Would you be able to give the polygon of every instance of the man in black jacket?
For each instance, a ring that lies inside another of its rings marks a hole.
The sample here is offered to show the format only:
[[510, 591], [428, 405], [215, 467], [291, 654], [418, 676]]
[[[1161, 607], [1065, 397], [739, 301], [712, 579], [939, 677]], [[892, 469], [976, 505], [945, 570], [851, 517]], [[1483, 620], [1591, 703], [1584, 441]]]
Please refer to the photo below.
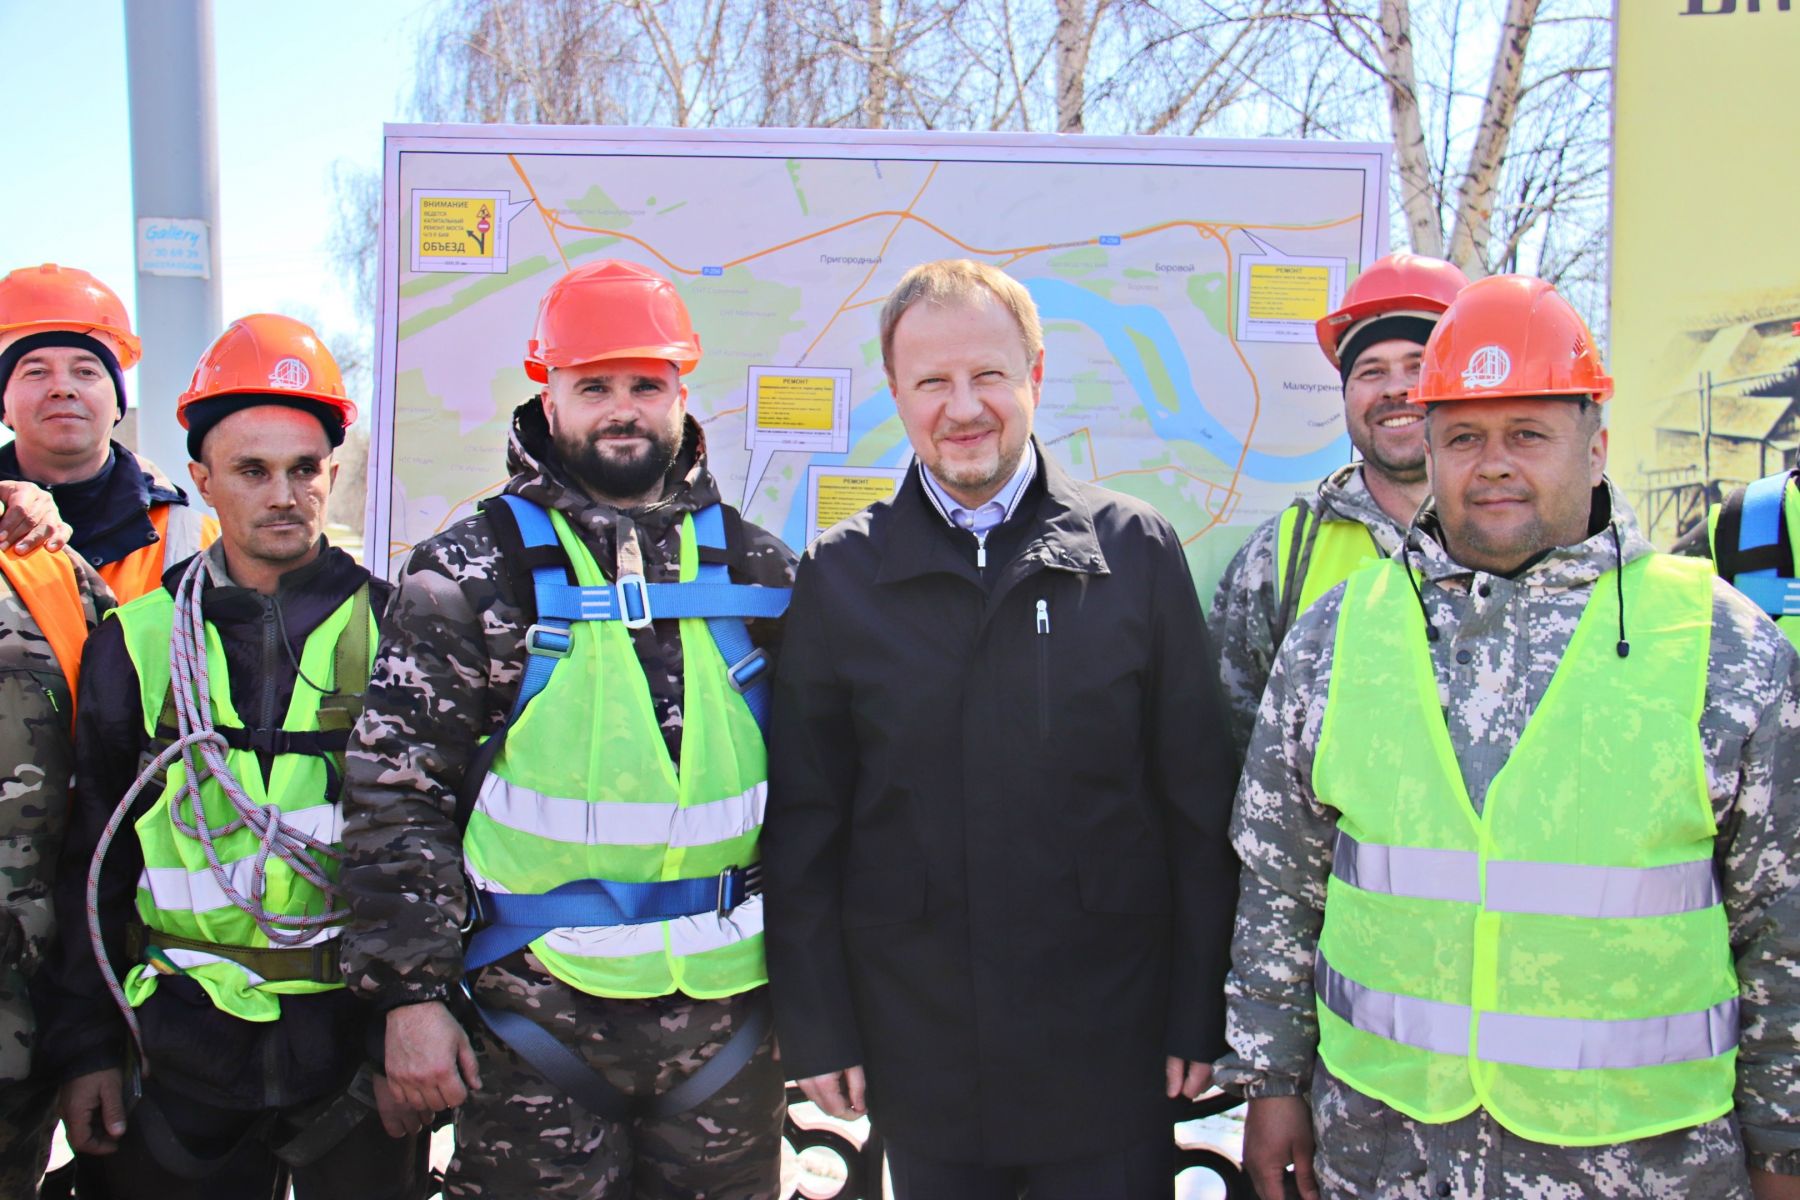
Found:
[[[81, 1195], [241, 1200], [288, 1194], [277, 1180], [291, 1168], [297, 1196], [394, 1199], [416, 1195], [423, 1167], [423, 1114], [404, 1106], [381, 1078], [363, 1070], [370, 1009], [342, 987], [335, 939], [344, 915], [336, 883], [343, 744], [360, 707], [375, 640], [372, 625], [392, 590], [322, 537], [325, 502], [337, 469], [331, 457], [354, 413], [335, 364], [309, 328], [285, 317], [263, 314], [238, 321], [208, 350], [179, 406], [200, 492], [221, 516], [221, 540], [168, 569], [161, 588], [116, 611], [87, 643], [77, 711], [78, 781], [56, 884], [59, 950], [41, 981], [45, 1068], [62, 1086], [59, 1106], [80, 1161]], [[95, 906], [106, 959], [130, 1011], [119, 1007], [90, 942], [85, 886], [98, 848], [104, 855]], [[202, 727], [218, 732], [189, 746], [197, 783], [177, 755], [124, 806], [148, 759]], [[171, 641], [193, 652], [185, 665], [171, 662]]]
[[765, 853], [768, 957], [784, 1065], [819, 1106], [841, 1117], [869, 1109], [885, 1135], [900, 1200], [1034, 1197], [1132, 1200], [1171, 1193], [1171, 1098], [1202, 1092], [1224, 1044], [1222, 995], [1238, 868], [1225, 837], [1236, 770], [1200, 608], [1176, 532], [1149, 505], [1070, 478], [1030, 437], [1044, 373], [1041, 326], [1028, 292], [996, 268], [959, 260], [915, 267], [899, 284], [882, 313], [883, 364], [918, 463], [896, 496], [828, 530], [801, 562], [777, 684]]

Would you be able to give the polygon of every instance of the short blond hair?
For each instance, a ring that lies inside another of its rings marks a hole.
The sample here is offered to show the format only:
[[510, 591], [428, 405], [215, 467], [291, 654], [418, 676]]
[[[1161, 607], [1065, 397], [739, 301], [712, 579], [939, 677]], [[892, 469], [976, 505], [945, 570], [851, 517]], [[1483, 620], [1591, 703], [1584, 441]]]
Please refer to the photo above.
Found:
[[1005, 272], [988, 264], [965, 258], [940, 260], [921, 264], [908, 270], [886, 300], [880, 314], [880, 338], [884, 370], [891, 375], [894, 331], [902, 315], [916, 303], [923, 302], [941, 306], [974, 304], [984, 293], [992, 296], [1013, 315], [1029, 361], [1035, 361], [1043, 347], [1042, 322], [1027, 288]]

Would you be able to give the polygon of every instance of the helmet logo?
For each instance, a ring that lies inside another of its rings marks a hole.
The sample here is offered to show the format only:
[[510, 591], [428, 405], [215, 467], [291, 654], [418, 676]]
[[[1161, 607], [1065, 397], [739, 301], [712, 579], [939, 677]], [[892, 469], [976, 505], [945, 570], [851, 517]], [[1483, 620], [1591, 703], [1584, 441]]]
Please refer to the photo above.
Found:
[[288, 390], [300, 390], [306, 388], [310, 381], [310, 372], [304, 363], [293, 357], [288, 357], [279, 361], [270, 373], [269, 382], [272, 386]]
[[1504, 382], [1510, 374], [1511, 366], [1510, 357], [1503, 348], [1497, 345], [1487, 345], [1475, 351], [1462, 375], [1464, 386], [1471, 388], [1489, 388], [1497, 386]]

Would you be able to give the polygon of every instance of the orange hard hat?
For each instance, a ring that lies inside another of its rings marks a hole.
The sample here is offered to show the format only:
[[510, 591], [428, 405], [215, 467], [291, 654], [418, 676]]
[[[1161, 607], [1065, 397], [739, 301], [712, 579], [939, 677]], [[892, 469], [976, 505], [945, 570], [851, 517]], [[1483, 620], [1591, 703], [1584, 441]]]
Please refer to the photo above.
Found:
[[539, 304], [534, 334], [529, 342], [524, 364], [528, 377], [539, 383], [548, 382], [548, 370], [613, 359], [662, 359], [674, 363], [682, 375], [692, 371], [701, 358], [701, 347], [684, 304], [670, 281], [641, 265], [621, 260], [599, 260], [574, 269], [553, 284]]
[[358, 409], [346, 393], [339, 368], [329, 351], [310, 327], [290, 317], [266, 313], [247, 316], [234, 321], [201, 356], [188, 389], [179, 396], [176, 417], [183, 428], [190, 428], [189, 409], [200, 402], [231, 395], [266, 395], [273, 398], [312, 400], [336, 411], [345, 426], [355, 421]]
[[125, 306], [115, 293], [87, 271], [49, 263], [16, 269], [0, 279], [0, 337], [64, 330], [104, 338], [112, 344], [121, 369], [131, 368], [141, 357], [141, 340], [133, 333]]
[[1402, 252], [1385, 256], [1368, 266], [1346, 290], [1338, 308], [1316, 322], [1315, 330], [1320, 347], [1333, 366], [1340, 366], [1339, 350], [1353, 333], [1370, 320], [1393, 316], [1412, 316], [1436, 320], [1469, 280], [1453, 263], [1434, 258]]
[[1606, 373], [1588, 327], [1571, 305], [1547, 281], [1523, 275], [1500, 275], [1470, 283], [1444, 314], [1425, 347], [1418, 384], [1409, 399], [1421, 404], [1470, 399], [1553, 397], [1588, 397], [1602, 404], [1613, 394], [1613, 379]]

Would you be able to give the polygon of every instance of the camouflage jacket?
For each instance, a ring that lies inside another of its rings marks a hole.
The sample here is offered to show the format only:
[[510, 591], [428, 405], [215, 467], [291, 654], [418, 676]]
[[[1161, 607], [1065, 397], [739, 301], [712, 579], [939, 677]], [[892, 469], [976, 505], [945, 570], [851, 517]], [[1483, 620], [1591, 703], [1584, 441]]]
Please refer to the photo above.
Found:
[[[1276, 552], [1281, 513], [1259, 525], [1229, 563], [1217, 586], [1207, 620], [1219, 658], [1218, 673], [1230, 708], [1232, 741], [1240, 759], [1247, 749], [1275, 653], [1276, 587]], [[1353, 520], [1367, 527], [1382, 551], [1390, 555], [1400, 547], [1404, 527], [1386, 514], [1366, 487], [1361, 465], [1351, 463], [1324, 479], [1315, 494], [1304, 498], [1313, 515], [1325, 520]]]
[[[70, 718], [75, 697], [49, 645], [21, 597], [4, 575], [0, 575], [0, 882], [5, 888], [0, 894], [0, 1086], [26, 1078], [38, 1035], [27, 988], [54, 939], [54, 918], [51, 891], [60, 842], [64, 834], [75, 762]], [[90, 632], [113, 605], [112, 595], [92, 569], [73, 551], [64, 551], [74, 567], [84, 615]]]
[[[347, 762], [344, 884], [353, 910], [352, 925], [341, 938], [346, 983], [384, 1008], [445, 997], [460, 978], [466, 897], [460, 831], [453, 822], [464, 773], [480, 741], [500, 728], [516, 696], [525, 654], [529, 578], [507, 567], [488, 517], [477, 514], [416, 547], [400, 575], [361, 720], [352, 736]], [[621, 542], [641, 548], [643, 576], [651, 583], [677, 580], [682, 517], [721, 499], [719, 488], [706, 466], [703, 433], [690, 416], [684, 446], [665, 484], [663, 500], [628, 512], [595, 502], [565, 475], [552, 445], [541, 406], [534, 398], [515, 411], [508, 453], [509, 491], [563, 513], [608, 576], [614, 577]], [[677, 622], [666, 619], [632, 634], [671, 757], [680, 758], [682, 661]], [[731, 567], [735, 581], [784, 588], [792, 583], [794, 554], [774, 536], [745, 521], [743, 554]], [[766, 620], [749, 622], [752, 640], [774, 656], [780, 624]]]
[[[1699, 730], [1719, 836], [1716, 853], [1742, 995], [1737, 1107], [1752, 1165], [1800, 1172], [1800, 898], [1793, 830], [1800, 827], [1800, 660], [1778, 630], [1729, 586], [1716, 581], [1708, 682]], [[1312, 792], [1312, 772], [1330, 680], [1333, 644], [1343, 588], [1339, 586], [1300, 617], [1276, 658], [1237, 796], [1232, 835], [1244, 868], [1227, 996], [1230, 1054], [1219, 1065], [1219, 1083], [1252, 1097], [1294, 1094], [1312, 1074], [1317, 1038], [1313, 983], [1314, 952], [1322, 923], [1336, 817]], [[1410, 540], [1409, 561], [1422, 572], [1423, 601], [1440, 635], [1430, 647], [1452, 744], [1477, 810], [1546, 688], [1598, 577], [1652, 550], [1616, 491], [1596, 493], [1596, 533], [1581, 543], [1551, 551], [1509, 579], [1463, 568], [1444, 552], [1429, 509]], [[1613, 517], [1623, 545], [1603, 525]]]

